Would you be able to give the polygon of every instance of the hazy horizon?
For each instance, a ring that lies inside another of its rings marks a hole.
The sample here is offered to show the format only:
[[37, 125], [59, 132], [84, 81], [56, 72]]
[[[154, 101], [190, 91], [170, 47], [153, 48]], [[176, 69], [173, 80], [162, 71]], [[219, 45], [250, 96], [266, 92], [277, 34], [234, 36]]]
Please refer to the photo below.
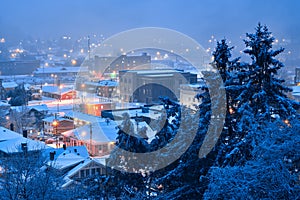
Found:
[[107, 37], [122, 31], [134, 28], [145, 27], [161, 27], [173, 29], [179, 31], [192, 37], [204, 45], [212, 34], [219, 40], [225, 37], [229, 40], [238, 41], [242, 35], [243, 38], [246, 32], [253, 32], [258, 22], [266, 24], [276, 37], [297, 40], [300, 33], [299, 10], [300, 6], [300, 2], [296, 0], [285, 1], [273, 0], [259, 1], [261, 0], [243, 1], [236, 0], [222, 1], [215, 0], [209, 1], [190, 0], [184, 1], [160, 0], [144, 1], [133, 0], [127, 1], [117, 0], [103, 1], [91, 0], [87, 1], [79, 0], [63, 0], [42, 1], [36, 0], [20, 1], [2, 0], [0, 10], [0, 37], [5, 37], [12, 40], [28, 37], [47, 39], [54, 38], [64, 35], [69, 35], [76, 37], [92, 34], [102, 34]]

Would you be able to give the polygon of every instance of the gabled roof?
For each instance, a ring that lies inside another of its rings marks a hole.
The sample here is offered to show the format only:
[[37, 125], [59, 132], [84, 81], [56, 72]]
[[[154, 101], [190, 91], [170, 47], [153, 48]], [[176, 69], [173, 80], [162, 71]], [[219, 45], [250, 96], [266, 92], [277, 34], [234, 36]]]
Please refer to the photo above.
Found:
[[62, 170], [72, 166], [74, 166], [78, 164], [83, 161], [84, 161], [84, 158], [82, 156], [72, 153], [61, 153], [56, 159], [52, 161], [49, 161], [48, 164], [49, 165], [57, 169]]
[[60, 88], [57, 86], [43, 86], [43, 90], [42, 88], [43, 92], [45, 92], [55, 94], [61, 95], [69, 92], [74, 91], [74, 89], [69, 87], [66, 87]]
[[64, 121], [68, 121], [72, 122], [72, 120], [65, 118], [61, 117], [49, 116], [51, 117], [44, 118], [43, 121], [46, 122], [50, 122], [51, 123], [55, 120], [57, 120], [59, 122]]
[[91, 164], [93, 164], [104, 167], [105, 165], [105, 161], [106, 160], [102, 161], [104, 158], [100, 161], [100, 158], [96, 159], [88, 158], [86, 159], [71, 170], [68, 172], [64, 178], [65, 183], [62, 186], [63, 188], [69, 186], [72, 182], [73, 184], [72, 176], [73, 176], [77, 173], [82, 169], [83, 169]]
[[74, 136], [78, 138], [80, 140], [89, 142], [91, 138], [91, 134], [90, 134], [92, 131], [92, 141], [94, 144], [97, 143], [101, 143], [114, 142], [116, 141], [117, 133], [118, 130], [116, 128], [117, 124], [116, 122], [111, 120], [108, 124], [105, 119], [101, 118], [99, 118], [98, 122], [94, 122], [90, 125], [85, 125], [72, 130], [67, 131], [63, 133], [62, 134], [66, 136]]
[[18, 138], [14, 138], [0, 142], [0, 151], [1, 151], [8, 154], [11, 153], [15, 153], [22, 152], [22, 143], [26, 143], [27, 145], [27, 151], [35, 151], [42, 150], [48, 148], [49, 148], [44, 142], [33, 140], [27, 138], [21, 137], [16, 137]]
[[0, 142], [3, 141], [4, 141], [17, 138], [21, 138], [22, 136], [22, 135], [16, 132], [10, 130], [3, 127], [0, 127]]
[[66, 117], [76, 120], [76, 119], [82, 121], [90, 122], [93, 123], [97, 122], [102, 118], [95, 116], [91, 115], [80, 112], [72, 111], [73, 112], [66, 113], [65, 116]]
[[[55, 149], [50, 149], [46, 151], [43, 152], [44, 156], [46, 156], [48, 161], [47, 163], [48, 165], [60, 170], [63, 170], [69, 167], [75, 166], [83, 161], [89, 157], [88, 151], [87, 150], [85, 146], [76, 146], [72, 147], [67, 147], [65, 151], [63, 148]], [[50, 161], [50, 152], [54, 152], [55, 150], [54, 160], [52, 161]]]
[[49, 111], [49, 110], [46, 104], [40, 104], [42, 105], [37, 105], [29, 106], [27, 107], [31, 110], [35, 110], [39, 112], [48, 111]]

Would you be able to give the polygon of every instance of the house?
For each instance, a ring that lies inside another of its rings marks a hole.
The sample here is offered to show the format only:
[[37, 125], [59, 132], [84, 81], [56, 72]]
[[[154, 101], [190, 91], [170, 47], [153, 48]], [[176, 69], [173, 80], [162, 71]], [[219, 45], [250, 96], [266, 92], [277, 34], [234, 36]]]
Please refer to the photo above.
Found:
[[101, 116], [102, 111], [105, 110], [111, 110], [115, 109], [115, 103], [111, 102], [92, 102], [88, 103], [88, 102], [84, 104], [83, 105], [83, 110], [82, 110], [84, 113], [96, 116]]
[[77, 182], [82, 180], [88, 177], [91, 177], [97, 175], [97, 176], [102, 175], [107, 175], [108, 171], [106, 165], [106, 160], [108, 157], [109, 156], [104, 156], [104, 157], [93, 159], [87, 159], [82, 162], [75, 167], [67, 173], [63, 180], [66, 182], [62, 185], [62, 188], [66, 188], [71, 186]]
[[26, 135], [22, 135], [20, 134], [5, 128], [4, 127], [0, 127], [0, 157], [4, 157], [16, 154], [27, 152], [38, 152], [45, 149], [50, 148], [43, 142], [32, 140], [25, 137]]
[[[71, 130], [75, 127], [74, 126], [73, 120], [72, 120], [62, 117], [51, 116], [44, 119], [43, 118], [44, 133], [47, 134], [57, 135], [61, 134], [61, 133], [66, 131]], [[56, 121], [57, 123], [57, 125], [56, 125], [52, 123]]]
[[62, 134], [66, 142], [67, 146], [71, 146], [79, 143], [83, 143], [87, 147], [88, 151], [91, 156], [99, 156], [108, 155], [111, 151], [114, 148], [118, 130], [116, 128], [118, 124], [114, 121], [109, 121], [109, 123], [106, 119], [100, 118], [97, 121], [84, 125], [72, 130], [67, 131]]
[[43, 152], [44, 157], [46, 157], [47, 163], [47, 165], [58, 170], [64, 174], [69, 171], [74, 167], [89, 157], [87, 150], [85, 146], [81, 146], [71, 147], [64, 146], [63, 148], [49, 149]]
[[106, 174], [106, 158], [91, 159], [85, 146], [78, 146], [70, 147], [64, 146], [63, 148], [53, 149], [48, 149], [42, 152], [45, 158], [46, 156], [46, 166], [51, 168], [57, 170], [58, 174], [62, 174], [64, 178], [63, 177], [64, 182], [62, 183], [62, 187], [64, 188], [68, 187], [85, 178], [93, 175], [97, 175]]
[[74, 99], [76, 96], [76, 92], [73, 88], [65, 87], [61, 85], [62, 86], [43, 86], [42, 93], [43, 96], [52, 98], [60, 100], [67, 100]]
[[49, 110], [46, 104], [42, 104], [38, 105], [28, 106], [30, 116], [34, 116], [38, 118], [39, 117], [45, 116], [47, 115]]
[[69, 119], [74, 121], [75, 128], [76, 127], [77, 127], [91, 123], [97, 122], [100, 118], [100, 117], [80, 112], [72, 111], [73, 112], [66, 113], [64, 116], [64, 118]]

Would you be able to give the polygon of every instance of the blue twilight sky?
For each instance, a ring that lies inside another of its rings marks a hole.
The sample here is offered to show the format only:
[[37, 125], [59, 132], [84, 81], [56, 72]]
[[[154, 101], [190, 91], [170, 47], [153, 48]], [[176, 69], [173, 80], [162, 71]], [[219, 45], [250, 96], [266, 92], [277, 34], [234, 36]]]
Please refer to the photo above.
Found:
[[76, 37], [93, 33], [98, 34], [103, 34], [108, 37], [118, 32], [133, 28], [148, 26], [156, 26], [174, 29], [192, 37], [201, 43], [207, 42], [211, 35], [215, 35], [217, 39], [221, 39], [225, 37], [230, 40], [242, 40], [238, 37], [244, 36], [246, 32], [253, 32], [255, 27], [259, 21], [263, 24], [267, 24], [276, 37], [287, 38], [295, 40], [299, 40], [300, 28], [300, 0], [0, 0], [0, 37], [11, 37], [17, 38], [26, 36], [30, 36], [42, 38], [52, 38], [67, 34], [71, 35]]

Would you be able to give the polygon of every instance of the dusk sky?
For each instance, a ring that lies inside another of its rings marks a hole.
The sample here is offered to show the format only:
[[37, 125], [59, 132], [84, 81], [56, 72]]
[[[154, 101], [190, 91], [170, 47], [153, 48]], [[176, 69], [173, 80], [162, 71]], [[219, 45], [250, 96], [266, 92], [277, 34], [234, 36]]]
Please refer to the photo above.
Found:
[[276, 0], [253, 0], [249, 1], [235, 0], [205, 0], [151, 0], [147, 1], [137, 0], [45, 0], [28, 0], [24, 1], [18, 0], [1, 0], [0, 13], [0, 37], [9, 37], [14, 35], [15, 38], [29, 36], [47, 39], [67, 34], [75, 37], [91, 34], [103, 34], [107, 37], [119, 32], [134, 28], [150, 26], [170, 28], [179, 31], [192, 37], [201, 43], [206, 43], [211, 35], [215, 35], [217, 39], [226, 38], [233, 41], [240, 40], [239, 36], [244, 36], [246, 32], [253, 32], [258, 22], [268, 25], [270, 30], [277, 37], [285, 37], [291, 39], [298, 39], [300, 32], [300, 1], [296, 0], [288, 0], [284, 1]]

